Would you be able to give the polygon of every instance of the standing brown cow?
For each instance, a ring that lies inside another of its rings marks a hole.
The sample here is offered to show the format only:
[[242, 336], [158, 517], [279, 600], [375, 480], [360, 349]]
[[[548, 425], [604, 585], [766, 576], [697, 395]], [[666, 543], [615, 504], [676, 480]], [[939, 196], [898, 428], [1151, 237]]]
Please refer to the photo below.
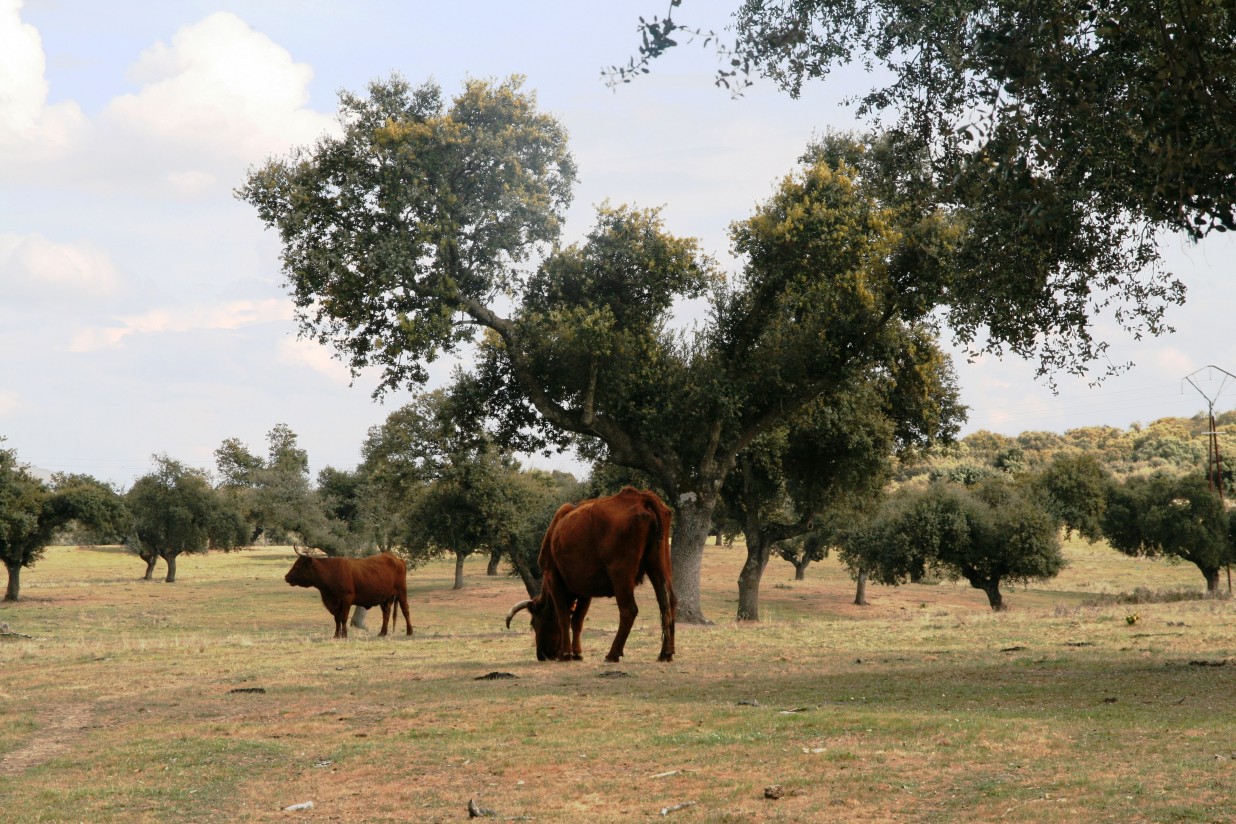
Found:
[[539, 556], [543, 578], [540, 596], [516, 604], [505, 619], [508, 629], [515, 614], [525, 608], [531, 613], [538, 660], [581, 660], [582, 652], [580, 638], [585, 617], [593, 597], [615, 597], [619, 609], [620, 625], [606, 660], [618, 662], [638, 611], [633, 592], [646, 574], [654, 589], [660, 609], [662, 629], [661, 661], [673, 661], [676, 599], [673, 589], [669, 542], [672, 513], [654, 492], [627, 487], [615, 495], [560, 506], [545, 534]]
[[369, 608], [380, 605], [384, 621], [379, 635], [386, 636], [389, 618], [391, 630], [398, 615], [396, 604], [401, 608], [407, 627], [407, 635], [413, 635], [407, 598], [405, 561], [385, 552], [363, 558], [315, 557], [295, 547], [298, 558], [285, 577], [285, 581], [293, 586], [318, 588], [323, 603], [335, 620], [335, 638], [346, 638], [349, 611], [354, 605]]

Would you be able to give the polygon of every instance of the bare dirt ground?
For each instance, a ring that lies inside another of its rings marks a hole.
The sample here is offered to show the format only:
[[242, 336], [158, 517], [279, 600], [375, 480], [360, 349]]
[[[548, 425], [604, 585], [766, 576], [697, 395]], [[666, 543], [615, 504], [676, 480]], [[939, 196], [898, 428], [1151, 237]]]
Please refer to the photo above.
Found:
[[38, 721], [40, 733], [24, 745], [3, 755], [0, 759], [0, 776], [14, 776], [64, 754], [81, 738], [94, 717], [93, 707], [89, 704], [77, 704], [44, 711]]

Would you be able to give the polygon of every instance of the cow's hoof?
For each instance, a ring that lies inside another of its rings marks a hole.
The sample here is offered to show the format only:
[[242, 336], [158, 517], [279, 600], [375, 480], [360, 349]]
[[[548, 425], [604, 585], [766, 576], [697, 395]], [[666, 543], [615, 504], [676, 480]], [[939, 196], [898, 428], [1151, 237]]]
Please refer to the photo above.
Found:
[[672, 662], [673, 658], [673, 653], [662, 653], [657, 660], [660, 662]]
[[572, 661], [583, 661], [582, 654], [573, 653], [570, 657]]
[[617, 656], [613, 656], [607, 655], [604, 661], [611, 663], [618, 663], [621, 657]]

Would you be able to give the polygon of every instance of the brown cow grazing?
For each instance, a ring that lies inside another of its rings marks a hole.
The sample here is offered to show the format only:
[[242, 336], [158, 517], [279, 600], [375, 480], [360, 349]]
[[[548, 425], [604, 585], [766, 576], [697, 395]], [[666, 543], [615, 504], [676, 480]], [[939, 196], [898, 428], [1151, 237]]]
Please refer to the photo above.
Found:
[[530, 611], [538, 660], [580, 660], [582, 656], [580, 637], [585, 617], [593, 597], [615, 597], [619, 609], [620, 625], [606, 660], [618, 662], [638, 611], [633, 592], [646, 574], [653, 587], [660, 607], [662, 631], [661, 661], [673, 661], [676, 599], [673, 589], [669, 543], [672, 513], [654, 492], [627, 487], [615, 495], [560, 506], [545, 534], [538, 559], [543, 575], [540, 596], [516, 604], [505, 619], [508, 629], [514, 615], [522, 609]]
[[323, 603], [335, 620], [335, 638], [346, 638], [349, 612], [353, 606], [369, 608], [378, 606], [382, 608], [383, 621], [380, 636], [386, 635], [389, 620], [392, 632], [401, 607], [407, 627], [407, 635], [413, 635], [407, 598], [406, 565], [404, 561], [386, 552], [364, 558], [318, 557], [309, 554], [296, 547], [298, 558], [285, 577], [285, 581], [293, 586], [318, 588]]

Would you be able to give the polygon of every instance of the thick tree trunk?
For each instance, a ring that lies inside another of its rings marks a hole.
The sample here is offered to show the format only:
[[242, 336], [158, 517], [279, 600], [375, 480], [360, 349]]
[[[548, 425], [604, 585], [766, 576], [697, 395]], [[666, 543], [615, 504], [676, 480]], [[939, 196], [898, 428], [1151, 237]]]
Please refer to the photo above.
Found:
[[517, 573], [524, 584], [530, 598], [535, 598], [539, 595], [541, 588], [541, 578], [535, 569], [524, 562], [523, 558], [517, 550], [510, 550], [507, 555]]
[[364, 607], [356, 606], [353, 612], [350, 623], [352, 627], [364, 630], [366, 629], [365, 622], [367, 616], [368, 608]]
[[167, 574], [165, 578], [165, 582], [170, 583], [175, 582], [176, 570], [176, 561], [178, 556], [175, 554], [168, 554], [165, 559], [167, 564]]
[[143, 580], [149, 581], [153, 580], [153, 574], [159, 555], [152, 555], [151, 557], [142, 559], [147, 563], [145, 574]]
[[759, 621], [759, 591], [763, 573], [766, 568], [770, 555], [769, 548], [755, 531], [748, 533], [747, 544], [747, 557], [738, 579], [738, 589], [739, 593], [737, 617], [738, 621]]
[[3, 600], [7, 602], [12, 601], [18, 601], [20, 594], [20, 579], [21, 563], [14, 564], [6, 562], [5, 564], [8, 574], [8, 579], [6, 593]]
[[694, 494], [689, 493], [678, 497], [676, 502], [671, 551], [673, 570], [673, 585], [677, 598], [677, 622], [689, 624], [708, 624], [712, 623], [702, 613], [700, 583], [702, 558], [710, 528], [716, 499], [701, 500]]
[[1200, 568], [1206, 580], [1207, 594], [1214, 595], [1219, 592], [1220, 584], [1220, 568]]
[[984, 583], [981, 588], [987, 595], [991, 607], [993, 611], [1003, 611], [1005, 608], [1003, 601], [1002, 595], [999, 589], [999, 580], [992, 580]]
[[805, 580], [805, 571], [810, 562], [811, 561], [805, 558], [800, 562], [793, 562], [795, 569], [795, 581], [801, 581]]
[[497, 576], [499, 572], [499, 566], [502, 556], [502, 552], [499, 550], [493, 550], [490, 554], [486, 572], [487, 576]]
[[860, 571], [857, 577], [856, 592], [854, 604], [860, 606], [867, 606], [868, 602], [865, 596], [867, 580], [867, 573], [864, 571]]
[[464, 579], [463, 575], [464, 569], [464, 560], [467, 554], [460, 552], [456, 552], [455, 572], [453, 589], [458, 590], [464, 588]]

